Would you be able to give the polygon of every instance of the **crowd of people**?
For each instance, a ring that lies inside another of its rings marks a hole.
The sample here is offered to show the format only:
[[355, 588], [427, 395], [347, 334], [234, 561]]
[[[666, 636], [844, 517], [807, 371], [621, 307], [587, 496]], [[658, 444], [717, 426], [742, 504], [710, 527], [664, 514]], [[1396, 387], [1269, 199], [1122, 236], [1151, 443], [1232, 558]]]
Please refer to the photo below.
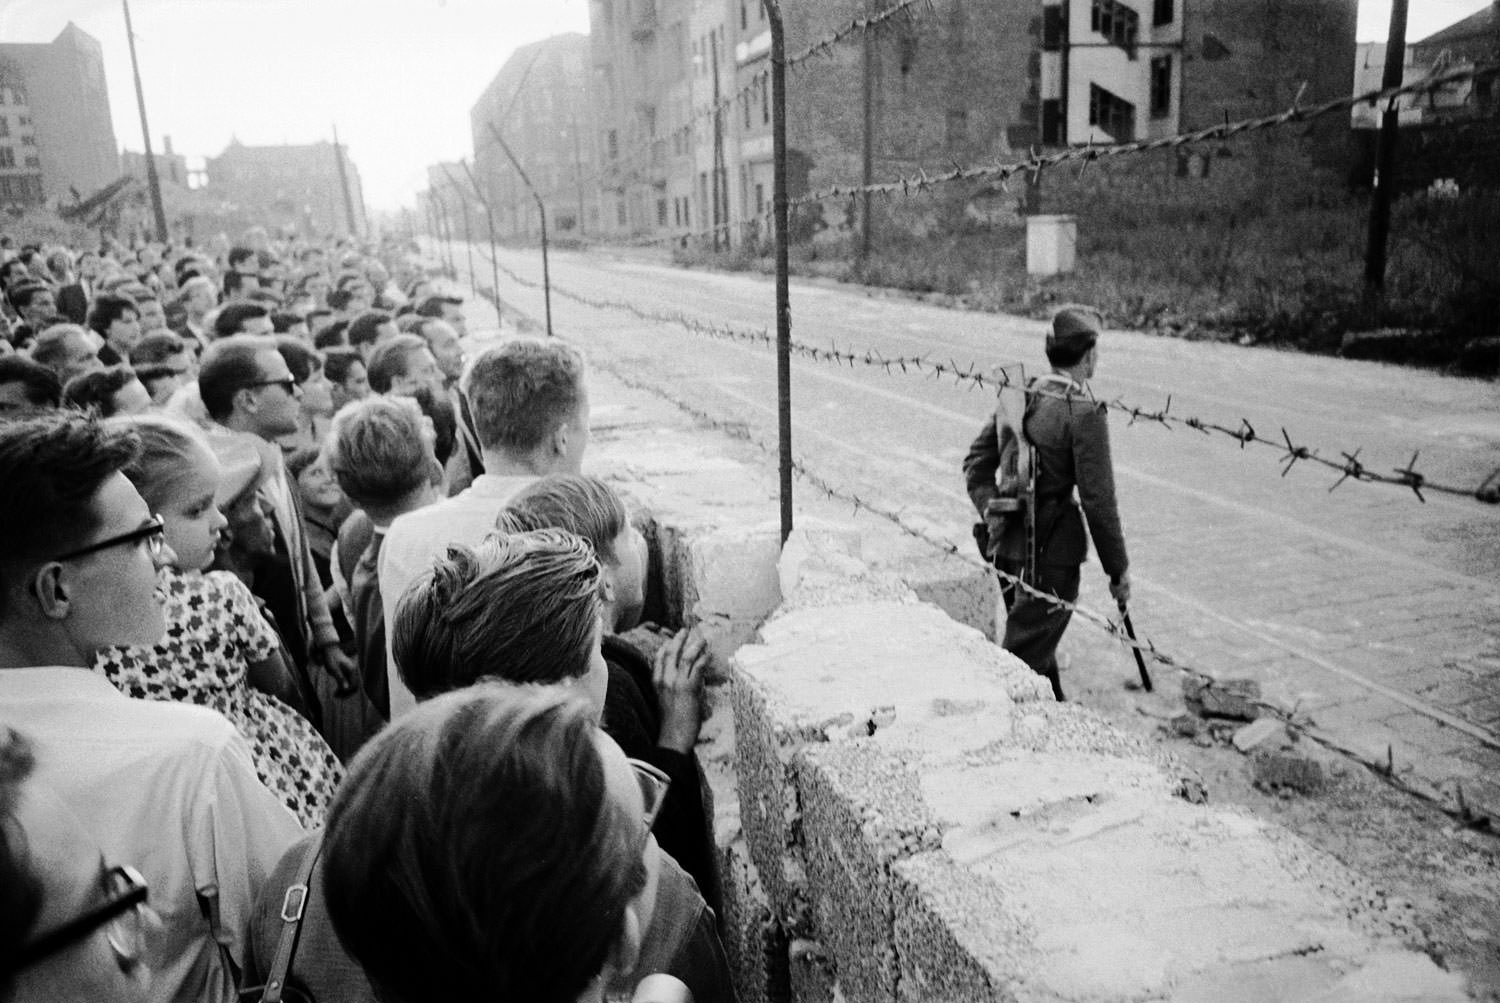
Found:
[[0, 247], [0, 813], [0, 1001], [276, 999], [287, 985], [318, 1001], [585, 1000], [624, 997], [666, 975], [699, 1002], [734, 998], [717, 922], [720, 892], [697, 746], [708, 648], [697, 631], [631, 633], [645, 610], [649, 554], [621, 496], [605, 481], [583, 473], [590, 418], [586, 363], [561, 340], [470, 336], [462, 302], [422, 268], [414, 246], [307, 240], [257, 229], [207, 247]]

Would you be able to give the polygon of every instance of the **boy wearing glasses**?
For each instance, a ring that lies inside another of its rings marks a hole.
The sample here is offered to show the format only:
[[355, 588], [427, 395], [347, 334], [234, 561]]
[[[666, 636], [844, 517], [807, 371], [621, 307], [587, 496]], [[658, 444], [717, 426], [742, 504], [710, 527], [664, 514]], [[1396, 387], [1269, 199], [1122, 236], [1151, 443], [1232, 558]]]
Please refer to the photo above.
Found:
[[100, 842], [110, 862], [133, 862], [144, 874], [163, 925], [146, 952], [154, 977], [152, 1000], [221, 1002], [233, 999], [233, 967], [243, 964], [246, 933], [254, 894], [277, 859], [302, 832], [293, 815], [258, 779], [244, 740], [220, 714], [193, 706], [130, 700], [88, 667], [99, 649], [111, 645], [152, 645], [165, 631], [156, 571], [173, 556], [162, 541], [162, 525], [121, 472], [140, 449], [136, 438], [76, 415], [58, 413], [0, 425], [0, 524], [8, 528], [0, 537], [0, 723], [24, 728], [35, 749], [36, 782], [54, 792]]
[[129, 866], [111, 866], [79, 820], [47, 789], [31, 778], [35, 764], [30, 742], [9, 727], [0, 726], [0, 855], [0, 998], [13, 1003], [92, 1003], [98, 999], [121, 1003], [146, 1003], [150, 998], [150, 971], [145, 959], [146, 936], [159, 920], [146, 904], [149, 889], [140, 874]]

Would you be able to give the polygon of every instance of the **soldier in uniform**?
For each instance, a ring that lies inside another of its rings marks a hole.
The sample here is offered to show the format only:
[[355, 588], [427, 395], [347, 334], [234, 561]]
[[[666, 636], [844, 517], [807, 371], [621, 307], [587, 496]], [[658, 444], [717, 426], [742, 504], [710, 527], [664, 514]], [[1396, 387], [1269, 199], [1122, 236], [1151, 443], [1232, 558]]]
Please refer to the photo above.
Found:
[[[1024, 447], [1011, 425], [991, 418], [975, 438], [963, 463], [967, 491], [983, 522], [975, 534], [986, 554], [999, 570], [1019, 578], [1027, 565], [1025, 519], [1028, 506], [1034, 514], [1033, 588], [1071, 602], [1078, 597], [1081, 565], [1088, 554], [1084, 519], [1117, 603], [1127, 603], [1130, 591], [1127, 556], [1116, 501], [1105, 406], [1093, 400], [1086, 386], [1097, 364], [1100, 317], [1088, 308], [1070, 307], [1058, 311], [1046, 341], [1046, 354], [1053, 371], [1028, 383], [1021, 433], [1034, 450], [1034, 493], [1029, 506], [1014, 500], [1030, 486], [1015, 482], [1016, 452]], [[1050, 681], [1057, 700], [1063, 700], [1055, 651], [1072, 614], [1016, 587], [1012, 580], [1002, 583], [1002, 599], [1007, 613], [1002, 645]]]

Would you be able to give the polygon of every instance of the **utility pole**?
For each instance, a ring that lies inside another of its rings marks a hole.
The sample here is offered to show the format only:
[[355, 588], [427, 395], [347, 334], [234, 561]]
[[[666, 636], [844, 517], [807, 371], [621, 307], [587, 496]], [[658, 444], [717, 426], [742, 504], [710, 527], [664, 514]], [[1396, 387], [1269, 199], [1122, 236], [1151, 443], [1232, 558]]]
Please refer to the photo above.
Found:
[[128, 0], [121, 0], [126, 24], [127, 36], [139, 113], [142, 128], [148, 186], [157, 234], [157, 240], [165, 245], [169, 240], [168, 227], [160, 187], [160, 181], [154, 157], [141, 78], [139, 70], [134, 33]]
[[713, 248], [715, 252], [721, 251], [721, 201], [723, 182], [721, 175], [724, 155], [719, 54], [719, 28], [710, 30], [712, 86], [712, 99], [714, 103], [713, 126], [712, 206], [711, 223], [713, 230]]
[[[1399, 122], [1397, 100], [1393, 99], [1388, 102], [1377, 138], [1376, 164], [1374, 171], [1365, 268], [1365, 304], [1373, 309], [1384, 295], [1391, 203], [1396, 181], [1396, 150]], [[1402, 83], [1408, 10], [1408, 0], [1392, 0], [1391, 16], [1381, 89], [1397, 88]]]
[[[874, 182], [873, 156], [875, 120], [874, 97], [874, 83], [875, 65], [878, 55], [873, 31], [865, 31], [863, 35], [862, 84], [863, 118], [862, 151], [862, 183], [865, 189], [861, 196], [859, 248], [859, 261], [866, 262], [872, 250], [872, 199], [869, 188]], [[874, 14], [875, 0], [866, 0], [866, 16]]]
[[334, 151], [346, 211], [346, 215], [350, 236], [355, 237], [359, 236], [360, 231], [357, 225], [351, 190], [349, 182], [342, 148], [339, 141], [336, 124], [332, 128]]

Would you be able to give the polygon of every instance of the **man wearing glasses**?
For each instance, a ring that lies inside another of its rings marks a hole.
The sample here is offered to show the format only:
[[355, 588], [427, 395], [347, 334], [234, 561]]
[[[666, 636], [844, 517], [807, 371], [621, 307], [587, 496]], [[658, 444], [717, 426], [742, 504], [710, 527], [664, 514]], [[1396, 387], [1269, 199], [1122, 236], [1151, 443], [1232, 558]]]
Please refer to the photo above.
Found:
[[284, 556], [290, 576], [259, 576], [252, 590], [269, 604], [299, 673], [299, 681], [314, 724], [329, 738], [319, 711], [319, 690], [313, 683], [312, 665], [321, 665], [330, 675], [332, 684], [320, 692], [346, 692], [356, 684], [357, 670], [352, 658], [343, 652], [322, 589], [307, 536], [297, 493], [274, 441], [299, 430], [302, 391], [272, 339], [238, 335], [215, 343], [205, 355], [197, 383], [208, 416], [224, 430], [253, 437], [271, 473], [261, 491], [274, 514], [278, 555]]
[[0, 828], [7, 836], [0, 843], [0, 937], [0, 998], [13, 1003], [92, 1003], [101, 999], [117, 1003], [146, 1003], [150, 998], [150, 971], [145, 958], [147, 937], [160, 921], [147, 905], [148, 887], [143, 877], [132, 866], [110, 866], [98, 845], [74, 814], [50, 791], [31, 778], [35, 765], [30, 742], [8, 727], [0, 726]]
[[165, 631], [156, 574], [159, 565], [174, 558], [162, 539], [162, 525], [121, 472], [140, 449], [133, 435], [107, 429], [83, 417], [59, 413], [0, 424], [0, 524], [8, 528], [0, 538], [0, 723], [25, 730], [34, 748], [36, 782], [55, 793], [102, 845], [110, 863], [132, 863], [144, 873], [163, 926], [148, 944], [147, 958], [154, 975], [152, 1000], [224, 1002], [233, 998], [233, 967], [243, 963], [246, 930], [255, 892], [283, 851], [301, 834], [296, 819], [258, 779], [245, 741], [223, 716], [200, 707], [128, 699], [89, 667], [98, 648], [115, 645], [152, 646]]

